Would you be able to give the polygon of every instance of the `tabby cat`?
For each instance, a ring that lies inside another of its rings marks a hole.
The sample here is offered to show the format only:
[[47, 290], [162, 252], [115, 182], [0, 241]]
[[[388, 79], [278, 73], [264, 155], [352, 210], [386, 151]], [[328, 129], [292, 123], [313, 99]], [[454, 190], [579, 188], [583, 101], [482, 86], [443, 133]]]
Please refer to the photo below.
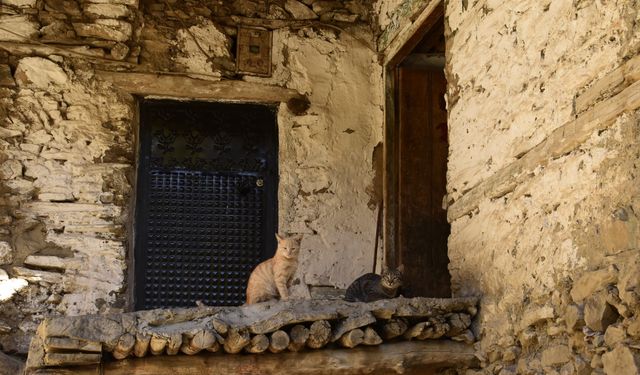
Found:
[[271, 258], [261, 263], [254, 269], [249, 278], [246, 293], [246, 303], [249, 304], [257, 303], [273, 299], [287, 300], [289, 297], [288, 288], [295, 273], [298, 265], [298, 258], [302, 235], [294, 235], [285, 237], [276, 234], [278, 244], [275, 255]]
[[383, 268], [382, 275], [371, 273], [364, 274], [353, 281], [346, 291], [344, 300], [352, 302], [370, 302], [382, 299], [388, 299], [396, 297], [402, 284], [402, 273], [405, 268], [401, 265], [398, 269], [393, 269]]

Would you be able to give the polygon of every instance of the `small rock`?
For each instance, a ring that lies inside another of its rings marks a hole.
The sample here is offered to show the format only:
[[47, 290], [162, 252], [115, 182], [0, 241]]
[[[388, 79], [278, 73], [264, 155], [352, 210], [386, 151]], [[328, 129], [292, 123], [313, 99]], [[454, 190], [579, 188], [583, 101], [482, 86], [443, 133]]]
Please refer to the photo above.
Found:
[[605, 374], [610, 375], [637, 375], [640, 371], [640, 356], [638, 352], [622, 345], [618, 345], [613, 351], [607, 353], [602, 356], [602, 362]]
[[627, 333], [632, 337], [636, 339], [640, 339], [640, 316], [636, 316], [629, 320], [629, 321], [627, 329]]
[[0, 281], [4, 281], [9, 279], [8, 273], [3, 269], [0, 269]]
[[618, 325], [610, 325], [606, 330], [604, 337], [604, 342], [605, 340], [606, 345], [612, 348], [622, 341], [626, 339], [626, 335], [624, 329]]
[[611, 305], [607, 301], [605, 293], [602, 291], [588, 298], [585, 303], [584, 312], [586, 325], [594, 331], [604, 332], [608, 326], [617, 321], [619, 315]]
[[85, 5], [84, 9], [84, 13], [90, 17], [109, 18], [125, 18], [131, 16], [131, 10], [126, 5], [118, 4], [100, 4], [90, 3]]
[[318, 15], [315, 13], [305, 5], [296, 0], [286, 0], [284, 6], [286, 11], [290, 13], [294, 19], [302, 20], [311, 19], [317, 19]]
[[571, 296], [574, 301], [575, 302], [579, 303], [589, 296], [600, 290], [605, 288], [607, 285], [615, 283], [617, 281], [618, 271], [615, 266], [611, 265], [609, 267], [602, 269], [585, 273], [575, 281], [571, 292]]
[[0, 265], [4, 265], [11, 264], [13, 261], [13, 250], [11, 246], [8, 242], [4, 241], [0, 241]]
[[313, 10], [316, 14], [321, 15], [330, 11], [341, 8], [342, 6], [341, 2], [337, 1], [315, 1], [312, 6]]
[[573, 305], [568, 305], [565, 311], [564, 317], [568, 331], [578, 330], [582, 328], [585, 324], [584, 319], [584, 311], [581, 306]]
[[16, 85], [15, 81], [11, 73], [11, 71], [10, 66], [2, 64], [4, 65], [0, 65], [0, 87], [15, 87]]
[[63, 85], [68, 82], [68, 77], [61, 67], [49, 60], [38, 57], [27, 57], [20, 60], [16, 69], [14, 76], [16, 82], [19, 86], [32, 87], [45, 90], [49, 88], [49, 85]]
[[571, 352], [570, 348], [564, 345], [558, 345], [549, 348], [543, 351], [541, 359], [542, 367], [552, 366], [566, 363], [571, 360]]
[[129, 23], [121, 20], [109, 19], [99, 19], [92, 23], [74, 23], [73, 26], [77, 35], [84, 37], [93, 37], [120, 42], [126, 42], [132, 36], [132, 25]]
[[603, 367], [602, 356], [599, 354], [595, 354], [592, 358], [590, 362], [590, 367], [594, 369], [602, 368]]
[[542, 321], [554, 318], [554, 309], [550, 306], [544, 306], [531, 309], [525, 311], [521, 320], [520, 325], [521, 329], [525, 329], [530, 326], [532, 326]]
[[505, 350], [501, 359], [505, 362], [514, 362], [521, 352], [520, 348], [516, 346], [511, 346]]
[[26, 280], [19, 278], [12, 278], [4, 281], [0, 281], [0, 302], [4, 302], [10, 299], [17, 293], [28, 286], [28, 282]]

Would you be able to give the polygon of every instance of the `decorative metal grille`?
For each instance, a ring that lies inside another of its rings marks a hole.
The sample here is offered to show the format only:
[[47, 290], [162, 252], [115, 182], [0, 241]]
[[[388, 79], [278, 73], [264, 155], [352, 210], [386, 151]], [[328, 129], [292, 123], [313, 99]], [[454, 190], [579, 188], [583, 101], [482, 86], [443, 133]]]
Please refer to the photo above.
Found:
[[143, 102], [141, 114], [142, 125], [141, 160], [138, 195], [136, 261], [136, 308], [141, 309], [181, 306], [193, 306], [197, 299], [208, 305], [237, 305], [244, 303], [247, 278], [255, 265], [272, 254], [276, 244], [272, 240], [275, 230], [276, 185], [275, 162], [275, 114], [267, 107], [252, 105], [216, 104], [177, 104], [153, 101]]

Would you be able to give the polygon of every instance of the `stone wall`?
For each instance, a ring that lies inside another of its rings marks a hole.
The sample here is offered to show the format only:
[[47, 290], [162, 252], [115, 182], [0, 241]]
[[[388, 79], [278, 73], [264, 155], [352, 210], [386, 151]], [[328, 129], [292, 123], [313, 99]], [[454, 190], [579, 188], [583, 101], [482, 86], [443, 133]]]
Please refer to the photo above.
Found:
[[[262, 1], [208, 2], [102, 0], [90, 1], [4, 1], [0, 9], [0, 48], [6, 51], [0, 59], [1, 107], [2, 207], [0, 249], [0, 351], [24, 354], [35, 327], [46, 316], [115, 313], [131, 309], [128, 270], [131, 254], [133, 192], [135, 187], [136, 109], [134, 97], [103, 79], [103, 71], [142, 72], [214, 82], [224, 79], [296, 90], [310, 101], [305, 113], [293, 113], [284, 102], [278, 110], [280, 149], [279, 231], [304, 233], [299, 280], [301, 285], [326, 285], [344, 287], [358, 275], [370, 271], [373, 260], [376, 209], [381, 188], [375, 185], [374, 152], [382, 140], [382, 94], [371, 87], [380, 87], [381, 71], [373, 45], [370, 7], [366, 1], [270, 1], [268, 10]], [[239, 75], [234, 71], [236, 26], [240, 24], [264, 27], [273, 31], [273, 75], [266, 78]], [[299, 295], [309, 295], [303, 286]]]
[[485, 373], [514, 374], [637, 373], [638, 352], [638, 271], [636, 261], [640, 252], [637, 236], [640, 188], [638, 177], [639, 122], [636, 77], [620, 73], [631, 69], [640, 46], [637, 4], [625, 1], [600, 2], [504, 1], [449, 1], [446, 6], [447, 65], [450, 142], [448, 182], [449, 219], [453, 228], [449, 240], [450, 271], [455, 296], [482, 295], [482, 306], [477, 328], [482, 338], [478, 351]]

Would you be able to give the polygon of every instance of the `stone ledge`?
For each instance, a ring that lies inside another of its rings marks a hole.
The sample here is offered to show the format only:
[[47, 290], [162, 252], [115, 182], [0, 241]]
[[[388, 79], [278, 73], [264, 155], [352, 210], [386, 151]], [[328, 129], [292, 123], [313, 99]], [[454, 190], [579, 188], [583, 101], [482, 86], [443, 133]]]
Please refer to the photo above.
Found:
[[[299, 300], [283, 302], [276, 301], [237, 307], [206, 307], [150, 310], [123, 314], [47, 318], [40, 326], [31, 344], [26, 373], [35, 373], [40, 369], [90, 365], [102, 362], [109, 358], [145, 357], [150, 353], [154, 355], [174, 355], [180, 352], [190, 355], [203, 351], [235, 354], [243, 351], [250, 353], [296, 351], [304, 348], [317, 349], [327, 346], [351, 348], [361, 345], [377, 346], [385, 341], [450, 339], [470, 344], [476, 339], [470, 329], [471, 320], [477, 311], [478, 298], [437, 299], [433, 298], [398, 298], [368, 303], [354, 303], [337, 300]], [[425, 349], [424, 343], [415, 343], [408, 355]], [[432, 360], [427, 357], [420, 364], [433, 364], [443, 359]], [[394, 349], [380, 349], [383, 353]]]

